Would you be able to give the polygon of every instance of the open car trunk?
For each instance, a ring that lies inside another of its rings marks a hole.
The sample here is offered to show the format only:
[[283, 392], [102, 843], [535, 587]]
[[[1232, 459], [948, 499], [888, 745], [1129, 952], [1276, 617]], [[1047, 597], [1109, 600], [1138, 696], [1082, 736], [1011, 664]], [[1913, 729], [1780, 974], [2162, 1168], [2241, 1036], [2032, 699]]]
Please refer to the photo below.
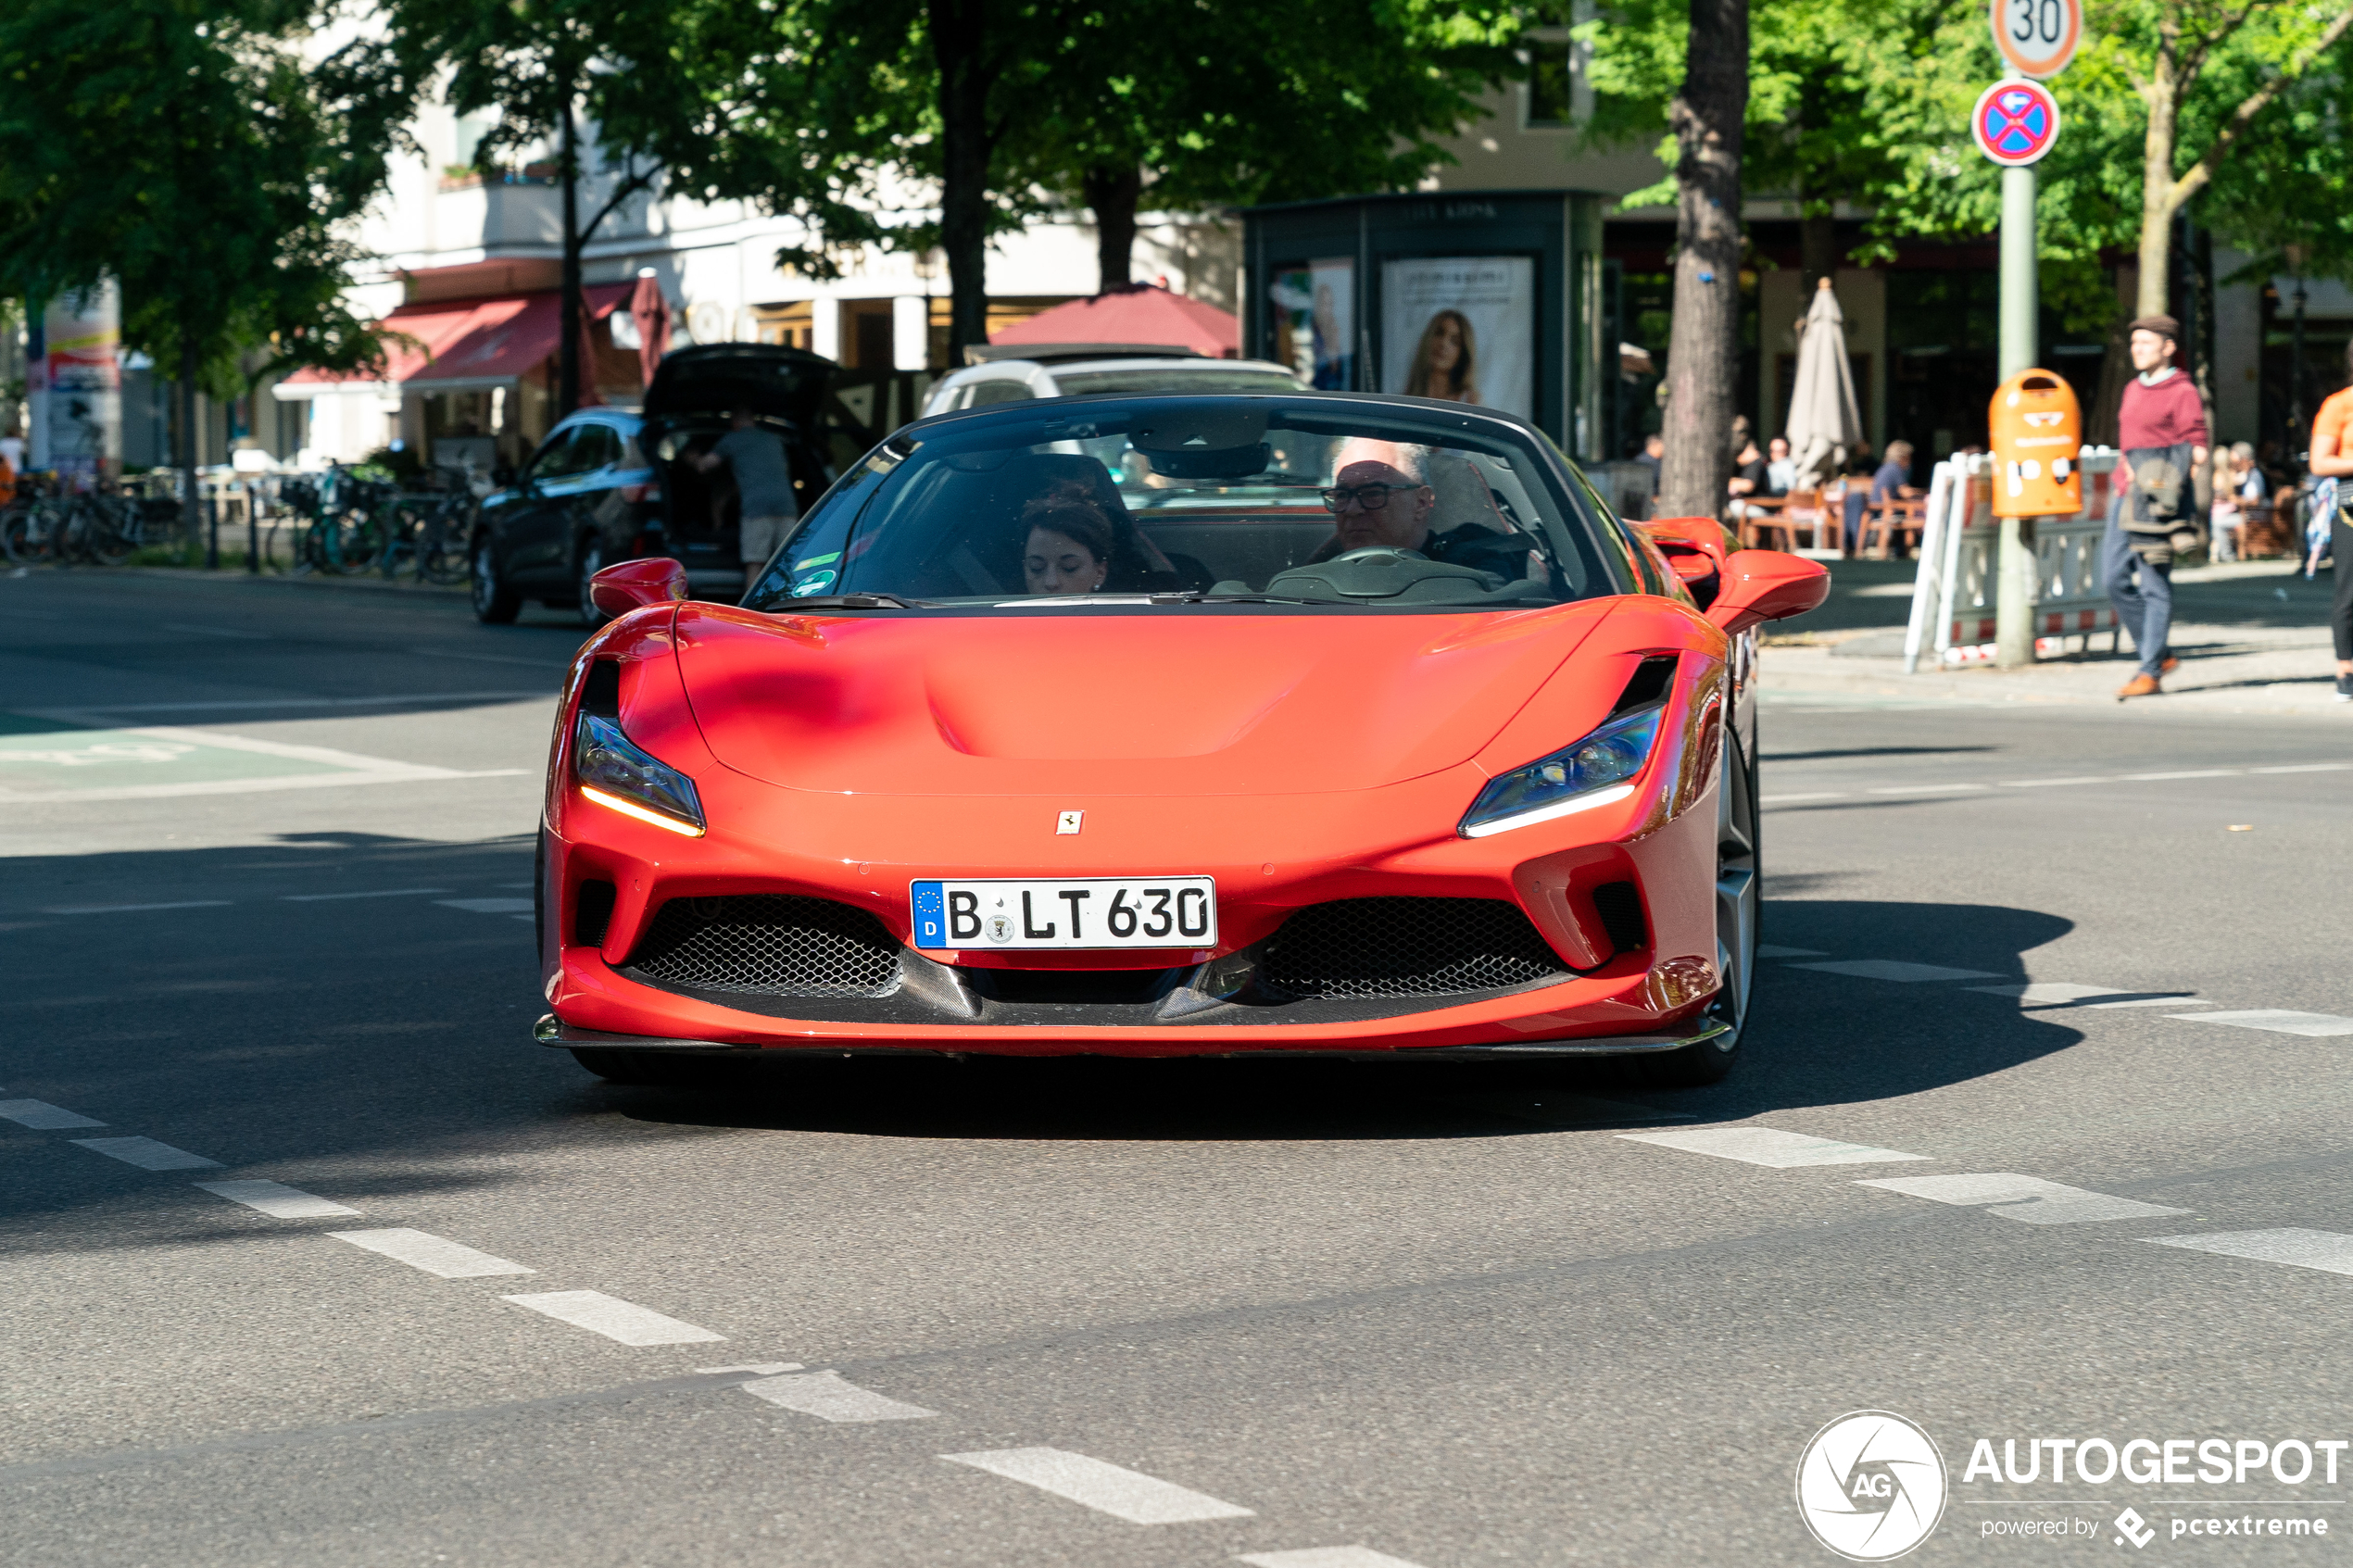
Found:
[[661, 471], [662, 521], [668, 550], [687, 566], [691, 585], [703, 574], [741, 582], [737, 546], [740, 511], [732, 479], [724, 468], [704, 474], [689, 460], [708, 452], [729, 429], [734, 408], [751, 408], [759, 423], [785, 440], [799, 506], [805, 511], [828, 486], [835, 471], [823, 428], [830, 383], [838, 368], [824, 357], [777, 345], [714, 344], [684, 348], [664, 358], [645, 397], [641, 445]]

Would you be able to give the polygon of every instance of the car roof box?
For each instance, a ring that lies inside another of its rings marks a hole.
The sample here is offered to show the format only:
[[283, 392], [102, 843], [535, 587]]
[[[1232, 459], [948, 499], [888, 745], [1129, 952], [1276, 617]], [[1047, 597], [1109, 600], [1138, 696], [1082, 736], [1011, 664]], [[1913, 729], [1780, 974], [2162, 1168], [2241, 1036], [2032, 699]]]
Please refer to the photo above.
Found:
[[814, 430], [837, 363], [809, 351], [776, 345], [728, 343], [693, 345], [674, 351], [662, 358], [644, 398], [643, 414], [649, 424], [725, 418], [737, 404], [748, 406], [762, 416], [787, 419], [804, 430]]
[[1150, 358], [1202, 358], [1206, 357], [1187, 346], [1125, 344], [1022, 344], [970, 345], [963, 349], [967, 365], [1003, 360], [1015, 360], [1052, 364], [1082, 360]]

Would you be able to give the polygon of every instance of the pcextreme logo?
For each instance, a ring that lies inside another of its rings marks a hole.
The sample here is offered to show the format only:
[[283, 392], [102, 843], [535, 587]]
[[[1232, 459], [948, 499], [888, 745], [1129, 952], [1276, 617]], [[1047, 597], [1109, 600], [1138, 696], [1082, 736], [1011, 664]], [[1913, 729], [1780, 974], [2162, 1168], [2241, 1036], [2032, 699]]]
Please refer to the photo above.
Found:
[[1927, 1433], [1909, 1420], [1884, 1411], [1860, 1411], [1840, 1417], [1822, 1427], [1806, 1446], [1796, 1472], [1796, 1501], [1808, 1530], [1830, 1551], [1856, 1562], [1885, 1562], [1908, 1553], [1933, 1531], [1944, 1510], [1949, 1483], [1942, 1455]]

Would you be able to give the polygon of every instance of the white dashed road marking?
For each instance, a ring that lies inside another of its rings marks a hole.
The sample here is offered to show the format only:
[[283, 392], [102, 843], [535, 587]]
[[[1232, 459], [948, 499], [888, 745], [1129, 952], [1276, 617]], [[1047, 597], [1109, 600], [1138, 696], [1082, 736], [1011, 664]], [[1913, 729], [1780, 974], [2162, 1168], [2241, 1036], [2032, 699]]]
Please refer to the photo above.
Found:
[[1856, 1184], [1951, 1205], [1986, 1207], [1989, 1212], [2031, 1223], [2068, 1223], [2149, 1218], [2183, 1213], [2189, 1210], [2117, 1198], [2017, 1173], [1982, 1173], [1867, 1180]]
[[399, 1227], [359, 1231], [332, 1232], [327, 1235], [444, 1278], [462, 1278], [535, 1273], [533, 1269], [412, 1228]]
[[789, 1375], [773, 1376], [743, 1384], [742, 1391], [785, 1408], [836, 1423], [862, 1423], [932, 1418], [936, 1411], [892, 1399], [849, 1383], [830, 1370]]
[[1818, 950], [1760, 944], [1755, 949], [1756, 957], [1771, 959], [1807, 957], [1826, 957], [1824, 953]]
[[105, 1126], [105, 1123], [85, 1117], [50, 1103], [30, 1098], [0, 1101], [0, 1117], [34, 1130], [50, 1130]]
[[1360, 1546], [1341, 1546], [1241, 1555], [1236, 1560], [1259, 1568], [1419, 1568], [1416, 1564]]
[[1792, 968], [1901, 983], [1919, 983], [1972, 979], [2000, 979], [1993, 972], [1964, 970], [1894, 960], [1871, 959], [1794, 964]]
[[70, 1140], [79, 1146], [148, 1171], [163, 1171], [218, 1167], [220, 1162], [144, 1136], [126, 1136]]
[[2353, 1236], [2302, 1228], [2280, 1229], [2140, 1238], [2152, 1244], [2317, 1270], [2353, 1276]]
[[1742, 1127], [1617, 1135], [1625, 1139], [1774, 1168], [1923, 1160], [1928, 1157], [1761, 1127]]
[[446, 899], [434, 900], [437, 905], [478, 913], [496, 914], [529, 913], [534, 909], [534, 900], [527, 898], [510, 898], [484, 897], [480, 898]]
[[2094, 1008], [2133, 1008], [2165, 1006], [2204, 1006], [2193, 997], [2183, 994], [2155, 995], [2066, 982], [2045, 981], [2030, 983], [1965, 987], [1970, 991], [2012, 997], [2028, 1006], [2082, 1006]]
[[416, 897], [446, 892], [447, 888], [421, 888], [373, 890], [282, 896], [283, 901], [310, 902], [398, 897]]
[[1038, 1447], [945, 1455], [941, 1459], [1010, 1478], [1139, 1525], [1252, 1516], [1252, 1511], [1081, 1454]]
[[2186, 1020], [2309, 1037], [2325, 1037], [2353, 1035], [2353, 1018], [2288, 1010], [2265, 1009], [2179, 1015]]
[[743, 1373], [767, 1376], [801, 1370], [801, 1363], [753, 1363], [721, 1367], [707, 1367], [694, 1369], [698, 1374], [716, 1375]]
[[725, 1336], [597, 1291], [580, 1290], [507, 1296], [504, 1299], [634, 1347], [723, 1341]]
[[243, 1179], [237, 1180], [195, 1183], [195, 1186], [257, 1210], [271, 1217], [289, 1219], [357, 1215], [361, 1211], [271, 1180]]

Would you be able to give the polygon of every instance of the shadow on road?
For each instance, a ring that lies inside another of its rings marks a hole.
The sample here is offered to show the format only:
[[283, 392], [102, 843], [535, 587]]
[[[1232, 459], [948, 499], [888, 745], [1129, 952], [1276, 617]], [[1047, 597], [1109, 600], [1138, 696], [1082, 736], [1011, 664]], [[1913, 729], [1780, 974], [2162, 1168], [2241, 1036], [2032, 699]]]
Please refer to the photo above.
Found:
[[[529, 892], [530, 839], [448, 845], [386, 833], [295, 835], [271, 847], [16, 859], [0, 922], [10, 942], [14, 982], [0, 999], [0, 1081], [10, 1096], [39, 1098], [245, 1170], [295, 1179], [309, 1169], [351, 1198], [501, 1184], [530, 1152], [769, 1129], [908, 1139], [1215, 1142], [1450, 1139], [1757, 1116], [1789, 1107], [1901, 1096], [1998, 1073], [2070, 1047], [2079, 1032], [1966, 986], [2025, 978], [2021, 957], [2068, 931], [2064, 919], [2008, 907], [1780, 897], [1768, 906], [1771, 940], [1846, 959], [1881, 958], [1979, 972], [1989, 978], [1906, 984], [1762, 963], [1743, 1061], [1723, 1085], [1682, 1092], [1649, 1086], [1629, 1060], [1553, 1063], [1181, 1060], [766, 1060], [696, 1088], [608, 1085], [528, 1036], [539, 1000], [528, 917], [509, 912]], [[0, 1125], [0, 1147], [18, 1173], [0, 1206], [0, 1224], [29, 1246], [116, 1246], [242, 1236], [242, 1226], [150, 1204], [153, 1180], [61, 1144], [67, 1135]], [[69, 1243], [44, 1217], [92, 1206], [116, 1221]], [[1785, 877], [1777, 891], [1813, 891]]]

